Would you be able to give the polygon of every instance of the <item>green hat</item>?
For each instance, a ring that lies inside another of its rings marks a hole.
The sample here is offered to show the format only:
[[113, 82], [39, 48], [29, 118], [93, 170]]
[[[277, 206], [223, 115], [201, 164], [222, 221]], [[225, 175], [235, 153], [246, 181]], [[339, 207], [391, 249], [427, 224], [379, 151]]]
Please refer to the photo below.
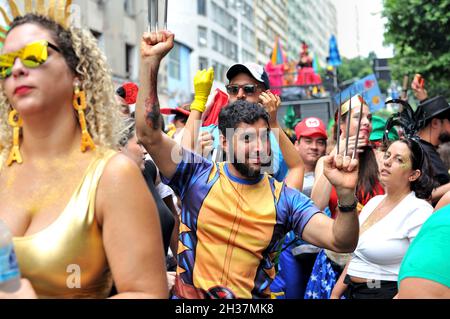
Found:
[[[374, 141], [383, 139], [385, 126], [387, 121], [384, 119], [378, 116], [372, 116], [372, 132], [370, 136], [369, 140]], [[389, 140], [398, 140], [399, 136], [395, 128], [392, 128], [388, 135]]]

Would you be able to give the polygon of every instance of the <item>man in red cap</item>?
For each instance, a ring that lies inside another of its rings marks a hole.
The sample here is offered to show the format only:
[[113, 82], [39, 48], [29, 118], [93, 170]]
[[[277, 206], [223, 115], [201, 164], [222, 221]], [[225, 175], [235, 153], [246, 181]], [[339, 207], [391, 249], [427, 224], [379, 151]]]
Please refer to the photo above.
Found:
[[188, 104], [184, 104], [179, 107], [173, 108], [161, 108], [160, 113], [166, 115], [175, 115], [175, 116], [171, 124], [171, 128], [168, 130], [167, 135], [175, 140], [179, 136], [177, 140], [179, 143], [181, 140], [181, 138], [184, 127], [185, 127], [190, 114], [190, 109], [189, 111], [190, 105]]
[[[295, 130], [297, 139], [295, 146], [303, 160], [305, 167], [305, 174], [303, 188], [303, 193], [308, 196], [310, 196], [314, 179], [314, 173], [316, 164], [319, 158], [325, 155], [327, 143], [327, 132], [324, 123], [318, 118], [310, 117], [305, 119], [296, 125]], [[310, 186], [308, 180], [312, 180]], [[311, 178], [307, 176], [313, 176]]]

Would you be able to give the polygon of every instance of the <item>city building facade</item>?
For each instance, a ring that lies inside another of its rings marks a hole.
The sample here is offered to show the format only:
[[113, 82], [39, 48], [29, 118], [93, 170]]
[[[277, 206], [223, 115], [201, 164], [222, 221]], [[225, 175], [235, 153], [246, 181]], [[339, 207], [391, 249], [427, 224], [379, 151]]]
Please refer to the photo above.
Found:
[[[197, 70], [213, 67], [215, 71], [215, 87], [223, 88], [227, 82], [226, 71], [234, 63], [251, 61], [264, 65], [269, 61], [276, 39], [280, 38], [285, 53], [290, 60], [297, 60], [300, 50], [301, 40], [306, 41], [311, 51], [317, 55], [322, 65], [325, 65], [328, 52], [328, 42], [330, 35], [337, 32], [336, 10], [331, 0], [168, 0], [168, 29], [175, 33], [176, 37], [175, 47], [162, 64], [158, 80], [162, 105], [174, 106], [191, 101], [194, 92], [192, 80]], [[138, 82], [139, 72], [139, 51], [141, 36], [148, 28], [148, 1], [136, 0], [74, 0], [73, 12], [79, 19], [82, 26], [89, 29], [97, 39], [100, 47], [106, 56], [117, 86], [126, 81]]]
[[336, 9], [332, 0], [289, 0], [287, 3], [287, 8], [286, 12], [287, 16], [287, 55], [290, 60], [298, 60], [301, 49], [301, 44], [304, 40], [309, 47], [309, 51], [317, 56], [319, 63], [325, 67], [329, 48], [329, 40], [331, 35], [337, 36], [337, 24]]
[[255, 0], [254, 7], [256, 18], [256, 22], [254, 28], [256, 32], [257, 58], [257, 62], [262, 65], [267, 64], [270, 59], [276, 41], [279, 37], [285, 54], [288, 41], [287, 24], [287, 16], [288, 3], [292, 0]]

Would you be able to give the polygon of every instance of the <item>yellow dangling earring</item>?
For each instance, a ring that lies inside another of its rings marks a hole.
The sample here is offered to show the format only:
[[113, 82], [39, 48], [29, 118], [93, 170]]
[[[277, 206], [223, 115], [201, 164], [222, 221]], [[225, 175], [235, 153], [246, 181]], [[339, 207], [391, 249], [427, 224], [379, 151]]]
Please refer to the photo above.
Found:
[[7, 165], [10, 166], [15, 162], [19, 163], [17, 164], [22, 164], [23, 162], [19, 147], [20, 147], [20, 129], [23, 124], [23, 122], [19, 115], [17, 111], [13, 109], [13, 110], [10, 111], [8, 121], [9, 125], [13, 127], [13, 145], [11, 150], [7, 161]]
[[87, 107], [86, 102], [86, 97], [85, 92], [80, 90], [79, 85], [75, 85], [73, 101], [73, 106], [78, 112], [79, 122], [81, 127], [82, 133], [81, 147], [81, 151], [84, 152], [88, 149], [95, 150], [96, 147], [91, 136], [90, 135], [87, 129], [85, 114], [84, 112]]

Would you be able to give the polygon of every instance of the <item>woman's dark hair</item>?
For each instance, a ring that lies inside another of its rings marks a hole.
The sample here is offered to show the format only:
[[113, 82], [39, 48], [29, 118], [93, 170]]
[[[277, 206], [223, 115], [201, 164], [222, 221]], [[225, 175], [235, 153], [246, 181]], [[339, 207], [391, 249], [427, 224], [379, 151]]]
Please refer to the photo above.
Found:
[[434, 173], [428, 156], [424, 151], [419, 142], [414, 139], [410, 138], [406, 138], [398, 141], [408, 146], [408, 148], [410, 151], [410, 158], [412, 165], [412, 170], [420, 170], [421, 174], [418, 179], [411, 183], [411, 190], [415, 192], [417, 198], [428, 200], [430, 198], [433, 190], [436, 185], [433, 177]]
[[[378, 177], [378, 164], [375, 155], [371, 146], [367, 146], [362, 153], [359, 153], [359, 162], [358, 183], [356, 191], [359, 201], [363, 203], [367, 202], [373, 196], [377, 195], [377, 184], [379, 180]], [[336, 141], [340, 134], [340, 132], [337, 132], [337, 110], [335, 116], [335, 123], [332, 130], [333, 140]], [[347, 112], [341, 116], [341, 122], [345, 122], [349, 113]], [[340, 146], [345, 148], [345, 145]]]
[[226, 137], [226, 132], [227, 128], [231, 128], [236, 129], [240, 123], [252, 124], [256, 123], [259, 119], [263, 119], [269, 127], [269, 119], [270, 117], [266, 110], [258, 104], [249, 102], [244, 100], [237, 100], [237, 101], [229, 105], [222, 109], [219, 115], [219, 129], [222, 135]]
[[76, 70], [79, 63], [79, 59], [76, 54], [73, 48], [72, 41], [71, 33], [60, 25], [54, 21], [44, 16], [35, 14], [26, 14], [26, 15], [17, 17], [13, 20], [7, 33], [8, 34], [15, 28], [22, 25], [27, 24], [34, 24], [40, 26], [49, 31], [55, 42], [54, 44], [61, 50], [61, 53], [66, 61], [67, 64], [74, 74], [80, 75]]

